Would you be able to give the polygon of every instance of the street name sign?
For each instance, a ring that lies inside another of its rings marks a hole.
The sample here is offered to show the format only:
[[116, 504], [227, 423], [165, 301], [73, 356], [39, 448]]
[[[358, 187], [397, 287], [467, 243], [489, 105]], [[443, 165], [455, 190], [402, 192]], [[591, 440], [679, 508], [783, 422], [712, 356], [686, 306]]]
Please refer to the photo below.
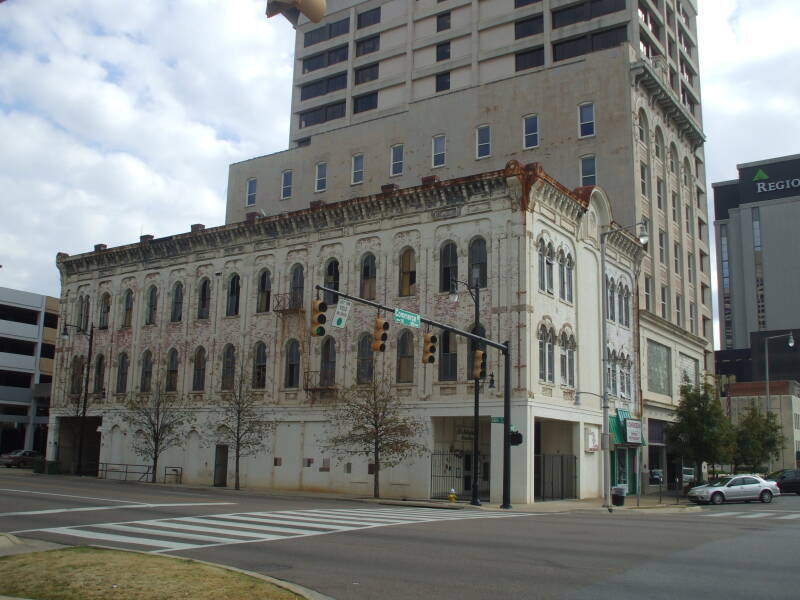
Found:
[[396, 309], [394, 314], [394, 318], [395, 322], [405, 326], [417, 328], [421, 327], [420, 326], [420, 315], [407, 311], [400, 309]]
[[504, 417], [494, 417], [494, 416], [490, 418], [490, 422], [494, 424], [497, 423], [504, 423]]
[[344, 328], [352, 305], [352, 301], [341, 297], [339, 297], [335, 314], [333, 319], [332, 326], [339, 328]]

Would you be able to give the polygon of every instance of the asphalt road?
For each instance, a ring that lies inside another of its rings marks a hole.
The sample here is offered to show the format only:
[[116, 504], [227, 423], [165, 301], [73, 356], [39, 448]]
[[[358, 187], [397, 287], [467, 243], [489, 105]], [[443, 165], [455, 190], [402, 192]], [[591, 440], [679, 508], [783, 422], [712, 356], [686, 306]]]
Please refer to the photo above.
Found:
[[800, 496], [783, 496], [771, 504], [730, 504], [683, 514], [668, 514], [655, 510], [605, 512], [597, 510], [546, 514], [465, 510], [458, 511], [376, 505], [339, 499], [251, 493], [222, 489], [190, 489], [57, 476], [36, 476], [27, 471], [0, 470], [0, 530], [25, 537], [67, 544], [95, 543], [194, 558], [235, 566], [299, 584], [338, 599], [373, 599], [440, 598], [444, 599], [527, 598], [584, 600], [593, 599], [636, 600], [698, 597], [705, 599], [796, 598], [800, 583], [797, 557], [800, 552]]

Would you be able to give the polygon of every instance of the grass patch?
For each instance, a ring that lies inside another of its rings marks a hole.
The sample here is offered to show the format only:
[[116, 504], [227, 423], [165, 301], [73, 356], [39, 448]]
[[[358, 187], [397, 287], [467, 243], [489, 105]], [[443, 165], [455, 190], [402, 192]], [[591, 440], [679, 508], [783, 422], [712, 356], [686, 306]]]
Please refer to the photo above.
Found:
[[10, 556], [0, 558], [0, 594], [40, 600], [174, 600], [181, 599], [204, 600], [297, 600], [303, 597], [254, 577], [189, 560], [130, 552], [86, 547], [76, 547], [65, 549]]

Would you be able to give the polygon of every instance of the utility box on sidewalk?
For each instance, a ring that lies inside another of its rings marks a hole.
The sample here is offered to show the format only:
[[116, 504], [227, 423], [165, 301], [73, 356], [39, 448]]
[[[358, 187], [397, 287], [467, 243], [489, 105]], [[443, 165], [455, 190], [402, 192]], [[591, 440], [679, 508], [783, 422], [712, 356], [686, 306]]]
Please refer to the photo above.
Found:
[[627, 492], [626, 486], [616, 486], [612, 488], [612, 506], [624, 506], [626, 492]]

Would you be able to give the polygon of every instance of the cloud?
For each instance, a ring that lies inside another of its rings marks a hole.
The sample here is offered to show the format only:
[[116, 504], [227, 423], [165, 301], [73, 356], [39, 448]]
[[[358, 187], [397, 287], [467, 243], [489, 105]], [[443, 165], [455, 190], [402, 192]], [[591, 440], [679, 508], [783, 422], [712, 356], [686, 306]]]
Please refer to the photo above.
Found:
[[229, 163], [283, 149], [287, 146], [294, 35], [291, 26], [282, 19], [266, 20], [264, 0], [143, 0], [130, 4], [100, 0], [65, 0], [58, 2], [12, 0], [0, 6], [0, 140], [0, 285], [55, 295], [60, 293], [54, 255], [61, 251], [73, 254], [91, 250], [95, 243], [118, 245], [136, 241], [141, 232], [162, 236], [188, 230], [189, 223], [222, 224]]

